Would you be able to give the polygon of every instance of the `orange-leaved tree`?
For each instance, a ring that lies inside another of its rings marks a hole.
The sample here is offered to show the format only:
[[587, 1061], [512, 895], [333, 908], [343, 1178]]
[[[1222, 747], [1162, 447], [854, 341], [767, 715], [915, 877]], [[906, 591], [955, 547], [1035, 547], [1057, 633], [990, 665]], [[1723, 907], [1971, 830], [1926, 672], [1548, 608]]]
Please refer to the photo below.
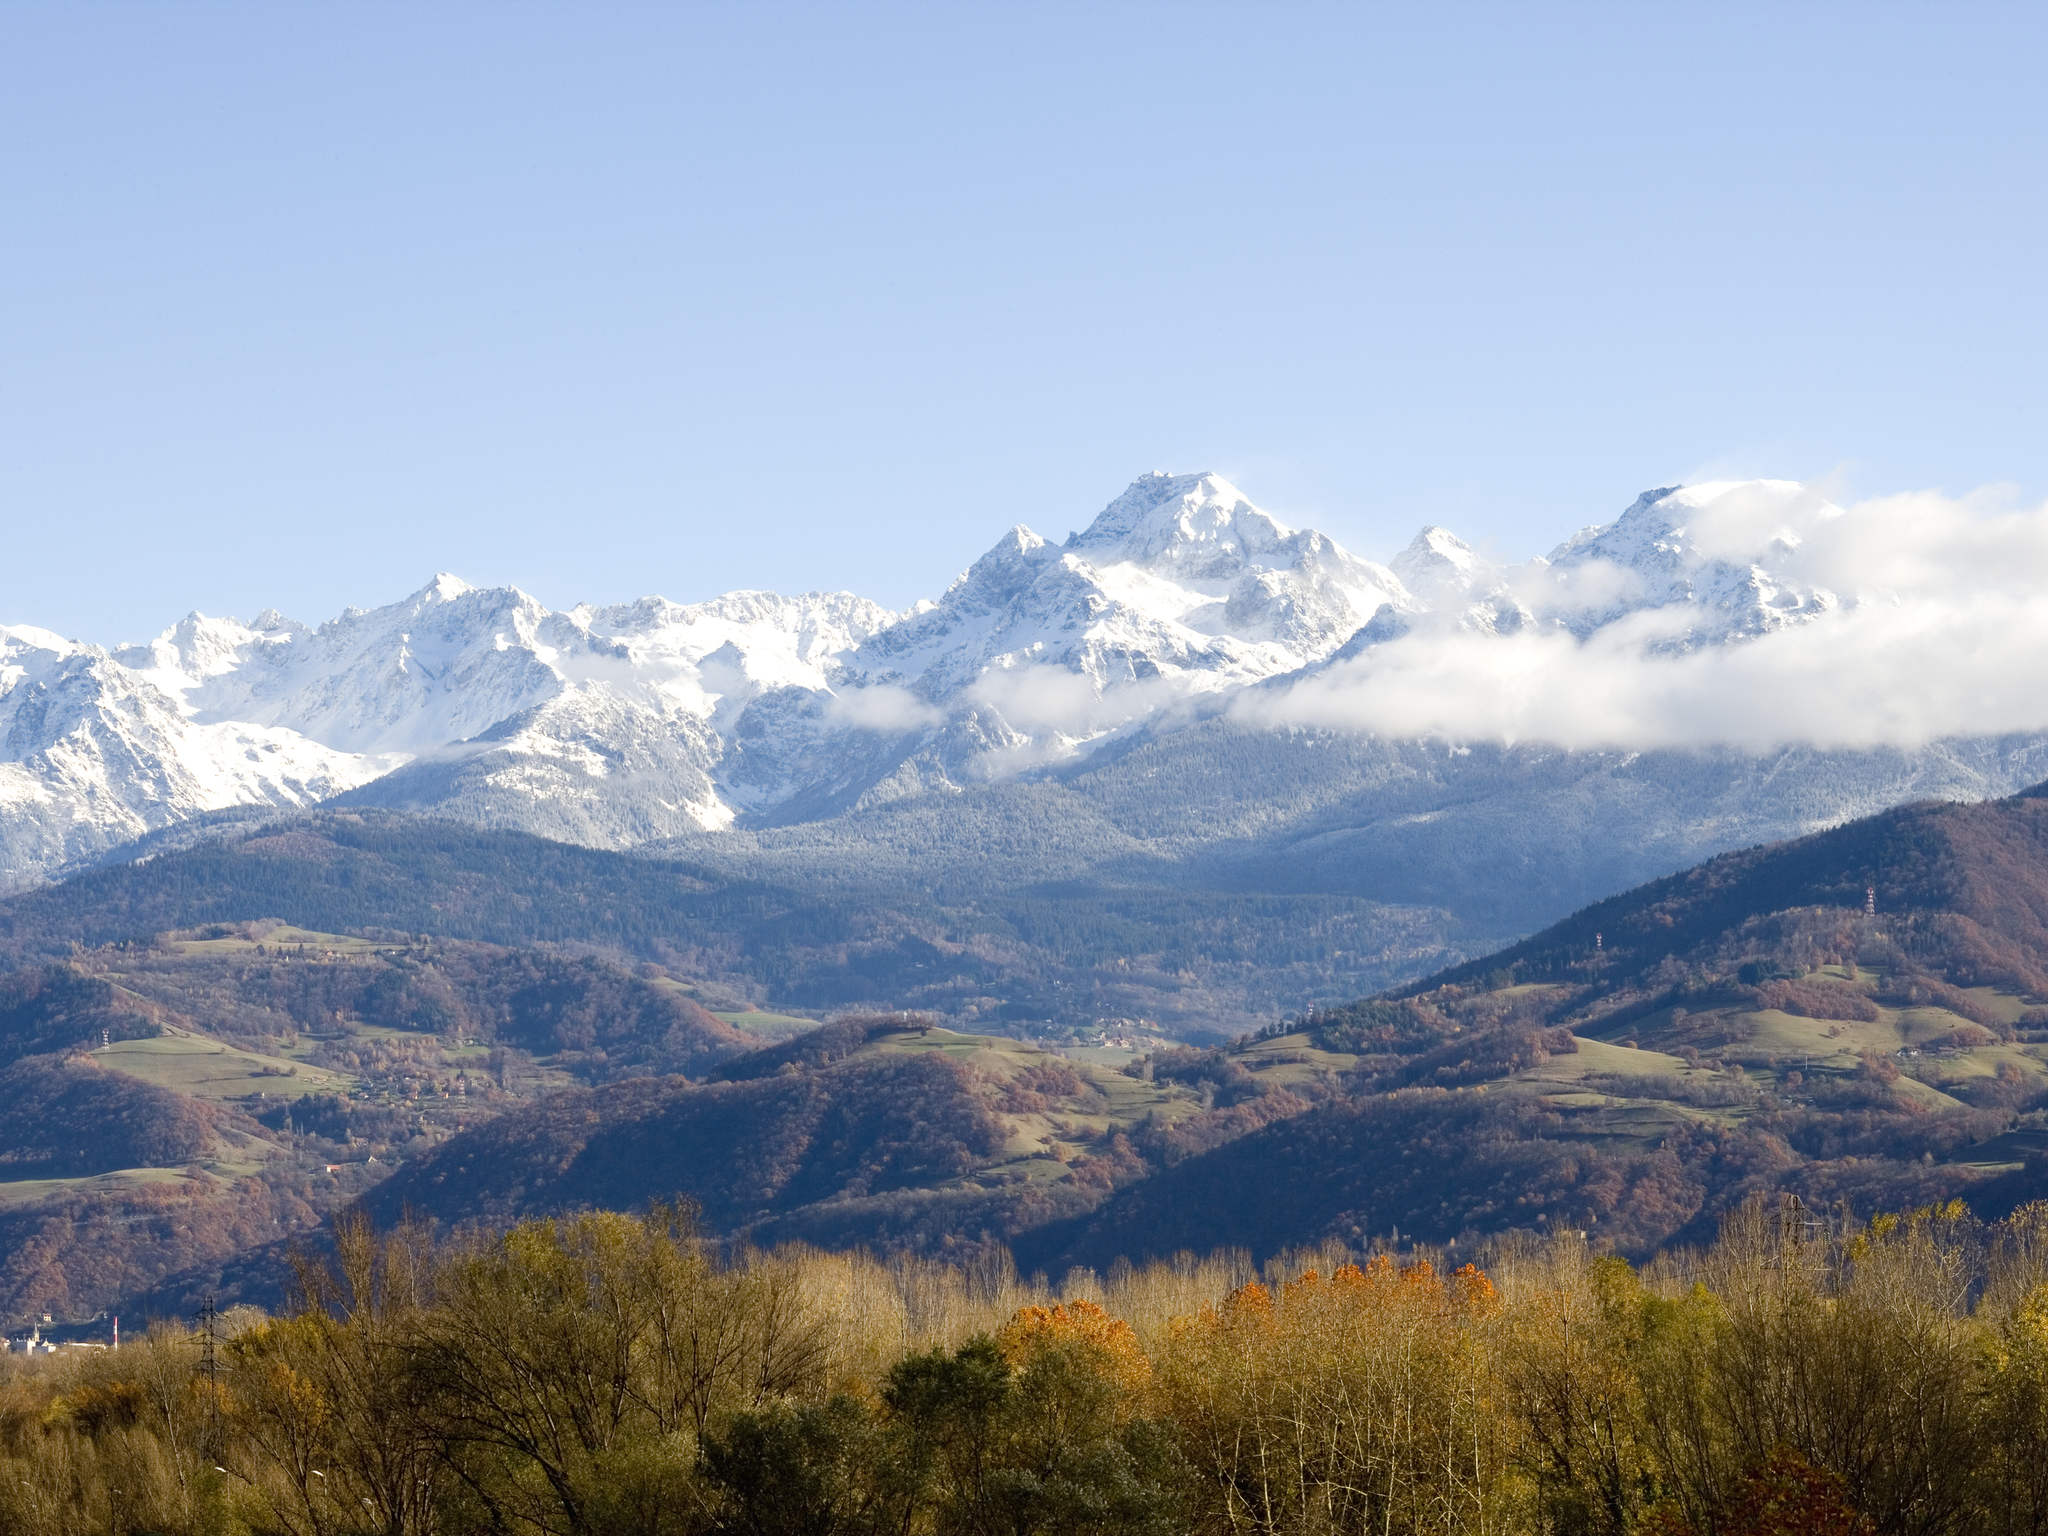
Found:
[[1150, 1384], [1151, 1366], [1131, 1326], [1088, 1300], [1073, 1300], [1049, 1306], [1033, 1305], [1018, 1310], [996, 1338], [1005, 1358], [1018, 1370], [1027, 1370], [1049, 1352], [1069, 1352], [1134, 1399]]

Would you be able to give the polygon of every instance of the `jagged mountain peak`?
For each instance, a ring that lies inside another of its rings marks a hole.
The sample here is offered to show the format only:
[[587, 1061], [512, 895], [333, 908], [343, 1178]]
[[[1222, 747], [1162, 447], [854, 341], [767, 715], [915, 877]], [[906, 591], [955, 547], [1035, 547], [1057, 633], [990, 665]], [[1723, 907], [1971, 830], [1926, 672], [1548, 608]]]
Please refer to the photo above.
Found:
[[1662, 487], [1643, 492], [1614, 522], [1582, 529], [1553, 552], [1546, 564], [1563, 591], [1588, 574], [1606, 571], [1594, 584], [1605, 595], [1567, 617], [1567, 626], [1583, 634], [1636, 610], [1685, 608], [1693, 616], [1670, 643], [1680, 650], [1702, 643], [1756, 635], [1808, 620], [1839, 606], [1837, 595], [1824, 588], [1800, 584], [1783, 567], [1800, 542], [1791, 522], [1801, 512], [1831, 513], [1835, 509], [1798, 481], [1758, 479]]
[[543, 603], [515, 585], [480, 587], [443, 571], [415, 591], [395, 602], [374, 610], [351, 610], [352, 616], [374, 620], [425, 615], [441, 609], [465, 617], [507, 613], [515, 611], [547, 612]]
[[448, 571], [437, 572], [418, 596], [449, 602], [476, 590], [471, 584]]
[[1211, 472], [1178, 475], [1156, 471], [1137, 480], [1099, 513], [1087, 528], [1070, 536], [1065, 547], [1086, 553], [1091, 560], [1123, 559], [1141, 563], [1183, 563], [1190, 554], [1202, 560], [1220, 553], [1240, 557], [1271, 548], [1292, 536], [1294, 531], [1255, 505], [1227, 480]]
[[1043, 537], [1022, 523], [1012, 527], [953, 582], [939, 600], [939, 606], [964, 601], [983, 603], [1009, 599], [1058, 553]]
[[[849, 593], [742, 590], [684, 605], [660, 597], [556, 612], [516, 586], [477, 587], [445, 571], [394, 603], [347, 610], [312, 630], [268, 609], [250, 624], [192, 614], [151, 642], [109, 653], [21, 625], [0, 635], [0, 801], [38, 809], [0, 818], [0, 885], [124, 835], [218, 804], [298, 803], [399, 770], [404, 803], [622, 845], [747, 818], [812, 819], [914, 785], [953, 784], [1071, 759], [1111, 733], [1225, 707], [1228, 693], [1396, 642], [1420, 648], [1453, 631], [1501, 636], [1533, 627], [1588, 633], [1621, 616], [1663, 607], [1650, 629], [1681, 647], [1738, 639], [1824, 612], [1833, 597], [1795, 585], [1782, 529], [1814, 509], [1794, 482], [1718, 482], [1646, 491], [1617, 520], [1568, 540], [1556, 560], [1505, 570], [1441, 527], [1425, 527], [1388, 567], [1358, 558], [1315, 530], [1288, 528], [1216, 473], [1140, 475], [1080, 531], [1054, 544], [1022, 524], [1007, 531], [937, 598], [897, 612]], [[1760, 562], [1724, 553], [1760, 527]]]
[[[1761, 478], [1678, 484], [1645, 490], [1611, 523], [1586, 526], [1556, 548], [1550, 557], [1552, 564], [1596, 556], [1623, 561], [1642, 555], [1662, 561], [1717, 558], [1747, 562], [1797, 542], [1778, 525], [1806, 506], [1825, 512], [1833, 509], [1800, 481]], [[1732, 549], [1726, 534], [1701, 541], [1698, 525], [1703, 518], [1713, 524], [1758, 530], [1751, 549]]]
[[1025, 685], [1006, 681], [1048, 668], [1085, 677], [1098, 692], [1141, 680], [1160, 697], [1177, 690], [1204, 692], [1290, 671], [1328, 654], [1382, 605], [1413, 606], [1394, 573], [1350, 555], [1320, 533], [1292, 530], [1254, 505], [1218, 474], [1152, 474], [1138, 478], [1083, 530], [1052, 547], [1026, 527], [1012, 529], [950, 586], [938, 604], [912, 612], [859, 648], [853, 670], [863, 682], [914, 683], [925, 697], [1018, 695]]
[[1439, 525], [1430, 524], [1423, 527], [1406, 548], [1404, 555], [1441, 559], [1463, 566], [1475, 564], [1478, 558], [1472, 547], [1455, 534]]
[[1026, 524], [1014, 525], [1000, 537], [983, 558], [1003, 560], [1013, 559], [1019, 556], [1031, 556], [1049, 548], [1049, 542]]
[[251, 621], [251, 627], [257, 631], [273, 637], [310, 633], [309, 627], [293, 619], [273, 607], [265, 607]]
[[[1099, 512], [1086, 528], [1071, 535], [1067, 542], [1071, 545], [1112, 542], [1128, 535], [1135, 527], [1164, 508], [1175, 507], [1201, 495], [1205, 484], [1222, 485], [1218, 478], [1207, 472], [1184, 473], [1156, 470], [1139, 476]], [[1234, 487], [1228, 487], [1234, 499], [1237, 494]]]
[[1456, 535], [1436, 524], [1421, 529], [1407, 547], [1389, 563], [1392, 570], [1411, 591], [1420, 593], [1432, 588], [1469, 585], [1483, 569], [1484, 563], [1473, 549]]
[[1585, 525], [1555, 547], [1545, 559], [1548, 564], [1566, 564], [1598, 556], [1601, 546], [1614, 543], [1623, 536], [1636, 543], [1647, 536], [1653, 540], [1669, 532], [1673, 522], [1668, 511], [1658, 511], [1665, 501], [1681, 490], [1682, 486], [1672, 485], [1645, 490], [1613, 521]]
[[80, 645], [52, 631], [30, 624], [0, 624], [0, 658], [12, 651], [39, 651], [61, 656], [80, 649]]

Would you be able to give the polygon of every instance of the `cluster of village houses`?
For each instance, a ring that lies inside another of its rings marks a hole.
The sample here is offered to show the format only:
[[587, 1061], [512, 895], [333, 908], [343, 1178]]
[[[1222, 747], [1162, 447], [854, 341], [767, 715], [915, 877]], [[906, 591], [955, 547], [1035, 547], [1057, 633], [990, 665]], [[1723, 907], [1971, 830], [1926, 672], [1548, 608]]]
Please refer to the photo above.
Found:
[[112, 1319], [110, 1340], [48, 1340], [43, 1338], [40, 1328], [53, 1322], [50, 1314], [44, 1314], [39, 1323], [32, 1327], [28, 1335], [17, 1337], [9, 1336], [0, 1345], [10, 1354], [45, 1355], [54, 1354], [61, 1350], [90, 1350], [101, 1351], [120, 1348], [119, 1316]]

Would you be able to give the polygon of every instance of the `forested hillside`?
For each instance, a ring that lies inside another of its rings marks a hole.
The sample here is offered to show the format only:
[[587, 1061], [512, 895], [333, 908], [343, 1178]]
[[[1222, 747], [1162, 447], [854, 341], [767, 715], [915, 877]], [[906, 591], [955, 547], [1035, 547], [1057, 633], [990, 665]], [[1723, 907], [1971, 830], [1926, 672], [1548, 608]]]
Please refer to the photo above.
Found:
[[[764, 885], [726, 885], [687, 868], [394, 818], [329, 816], [160, 858], [16, 901], [4, 910], [15, 969], [0, 976], [0, 1038], [30, 1109], [6, 1122], [7, 1305], [87, 1309], [146, 1289], [178, 1307], [266, 1244], [272, 1256], [235, 1282], [275, 1296], [286, 1237], [360, 1197], [386, 1223], [410, 1208], [450, 1226], [689, 1196], [719, 1238], [1015, 1256], [1049, 1271], [1229, 1243], [1263, 1256], [1305, 1242], [1403, 1236], [1464, 1246], [1510, 1229], [1565, 1229], [1633, 1258], [1703, 1238], [1750, 1194], [1795, 1191], [1816, 1207], [1962, 1199], [1993, 1217], [2048, 1188], [2048, 797], [1909, 808], [1791, 843], [1733, 854], [1593, 907], [1491, 958], [1352, 1005], [1306, 1009], [1219, 1049], [1178, 1046], [1122, 1024], [988, 1036], [925, 1013], [850, 1014], [826, 1026], [775, 1013], [681, 961], [823, 953], [789, 938], [850, 917]], [[274, 902], [345, 921], [391, 905], [402, 922], [344, 933], [236, 920], [135, 937], [128, 925]], [[97, 901], [104, 943], [52, 957], [64, 926]], [[572, 939], [616, 922], [646, 953]], [[1048, 919], [1084, 925], [1095, 908], [1046, 896]], [[544, 945], [485, 941], [540, 932], [572, 935]], [[95, 1137], [90, 1126], [118, 1113], [123, 1135]]]
[[1781, 912], [1863, 910], [1885, 919], [1866, 930], [1906, 949], [1917, 964], [1963, 985], [1986, 983], [2044, 991], [2043, 957], [2048, 955], [2048, 784], [2006, 799], [1976, 804], [1925, 804], [1889, 810], [1816, 837], [1732, 853], [1592, 905], [1530, 938], [1422, 984], [1469, 984], [1503, 970], [1522, 981], [1581, 979], [1595, 965], [1605, 988], [1657, 986], [1668, 961], [1712, 959], [1747, 941], [1763, 952], [1770, 941], [1748, 927]]
[[805, 1037], [731, 1061], [707, 1084], [671, 1079], [559, 1094], [463, 1136], [407, 1165], [368, 1196], [366, 1210], [387, 1224], [412, 1211], [447, 1222], [515, 1219], [528, 1212], [594, 1205], [627, 1210], [679, 1193], [696, 1202], [710, 1231], [764, 1242], [798, 1238], [839, 1246], [871, 1245], [956, 1253], [988, 1248], [1058, 1215], [1083, 1210], [1145, 1166], [1130, 1138], [1204, 1113], [1198, 1096], [1174, 1085], [1071, 1061], [1020, 1041], [956, 1034], [919, 1019], [844, 1019]]
[[[376, 1210], [390, 1218], [406, 1200], [445, 1218], [507, 1217], [590, 1204], [630, 1207], [677, 1191], [702, 1201], [714, 1231], [921, 1246], [1006, 1242], [1028, 1266], [1096, 1265], [1225, 1242], [1262, 1254], [1325, 1238], [1359, 1242], [1390, 1233], [1465, 1245], [1502, 1230], [1564, 1227], [1634, 1257], [1710, 1235], [1720, 1217], [1753, 1193], [1793, 1189], [1818, 1206], [1968, 1198], [1992, 1215], [2048, 1189], [2048, 1005], [2039, 976], [2048, 941], [2035, 895], [2048, 868], [2048, 801], [2033, 795], [1977, 807], [1915, 807], [1789, 844], [1737, 854], [1600, 905], [1501, 955], [1390, 996], [1308, 1014], [1218, 1051], [1156, 1050], [1118, 1068], [1132, 1112], [1090, 1119], [1070, 1094], [1034, 1157], [1010, 1169], [989, 1156], [885, 1193], [863, 1182], [861, 1140], [835, 1133], [847, 1186], [741, 1182], [727, 1164], [669, 1153], [720, 1136], [771, 1166], [813, 1167], [817, 1125], [787, 1107], [833, 1103], [894, 1052], [941, 1049], [970, 1068], [949, 1090], [966, 1123], [1001, 1099], [972, 1064], [1005, 1058], [977, 1042], [881, 1023], [782, 1046], [757, 1093], [677, 1085], [648, 1100], [597, 1089], [583, 1099], [529, 1109], [437, 1150], [378, 1191]], [[547, 1168], [545, 1180], [496, 1176], [529, 1163]], [[1866, 911], [1869, 886], [1889, 893], [1876, 915]]]
[[[0, 974], [0, 1317], [88, 1312], [194, 1266], [218, 1266], [247, 1249], [307, 1229], [424, 1149], [551, 1089], [662, 1073], [703, 1072], [759, 1042], [708, 1010], [679, 982], [651, 964], [628, 969], [593, 955], [391, 935], [370, 939], [267, 923], [217, 924], [90, 948]], [[805, 1028], [808, 1021], [763, 1019], [772, 1029]]]
[[1273, 894], [1188, 882], [1089, 882], [1041, 862], [1033, 879], [944, 893], [915, 875], [877, 887], [795, 875], [783, 884], [687, 862], [580, 848], [527, 835], [366, 809], [222, 826], [215, 835], [0, 902], [0, 966], [63, 956], [75, 945], [100, 946], [213, 923], [281, 920], [319, 931], [575, 946], [631, 961], [651, 961], [753, 1005], [813, 1012], [866, 1007], [928, 1009], [975, 1028], [1081, 1038], [1109, 1023], [1213, 1041], [1279, 1017], [1282, 997], [1340, 998], [1416, 975], [1486, 942], [1436, 909], [1393, 906], [1347, 894]]
[[1440, 1241], [1510, 1226], [1565, 1225], [1635, 1254], [1706, 1235], [1719, 1215], [1753, 1190], [1794, 1189], [1818, 1205], [1847, 1200], [1859, 1208], [1961, 1195], [1994, 1212], [2048, 1191], [2048, 800], [2038, 791], [1996, 803], [1907, 807], [1804, 840], [1733, 854], [1594, 906], [1520, 944], [1389, 997], [1311, 1015], [1231, 1051], [1255, 1075], [1312, 1074], [1338, 1083], [1316, 1108], [1129, 1189], [1089, 1217], [1030, 1239], [1029, 1254], [1106, 1263], [1113, 1254], [1162, 1253], [1216, 1236], [1263, 1251], [1327, 1235], [1354, 1238], [1395, 1229]]

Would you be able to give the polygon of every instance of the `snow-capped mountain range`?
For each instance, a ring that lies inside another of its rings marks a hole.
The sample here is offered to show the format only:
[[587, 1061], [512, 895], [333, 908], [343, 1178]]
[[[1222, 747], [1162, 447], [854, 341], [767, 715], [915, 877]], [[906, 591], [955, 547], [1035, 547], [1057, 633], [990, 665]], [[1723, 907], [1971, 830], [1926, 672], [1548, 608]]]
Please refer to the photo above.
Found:
[[1660, 614], [1653, 644], [1680, 650], [1733, 643], [1806, 622], [1846, 601], [1785, 574], [1789, 532], [1748, 553], [1708, 550], [1690, 532], [1698, 513], [1730, 496], [1794, 501], [1805, 493], [1788, 481], [1657, 489], [1541, 560], [1503, 568], [1440, 528], [1427, 528], [1386, 565], [1353, 555], [1319, 532], [1289, 529], [1215, 474], [1144, 476], [1064, 543], [1015, 527], [937, 598], [898, 614], [852, 594], [739, 592], [689, 605], [654, 599], [554, 612], [517, 588], [477, 589], [444, 574], [401, 601], [308, 627], [267, 611], [249, 622], [193, 615], [149, 643], [105, 649], [30, 627], [0, 627], [0, 886], [18, 885], [201, 812], [237, 806], [302, 807], [344, 795], [618, 848], [736, 823], [768, 827], [1072, 761], [1119, 737], [1225, 713], [1239, 691], [1274, 686], [1382, 642], [1441, 630], [1497, 635], [1549, 629], [1582, 637], [1647, 611]]

